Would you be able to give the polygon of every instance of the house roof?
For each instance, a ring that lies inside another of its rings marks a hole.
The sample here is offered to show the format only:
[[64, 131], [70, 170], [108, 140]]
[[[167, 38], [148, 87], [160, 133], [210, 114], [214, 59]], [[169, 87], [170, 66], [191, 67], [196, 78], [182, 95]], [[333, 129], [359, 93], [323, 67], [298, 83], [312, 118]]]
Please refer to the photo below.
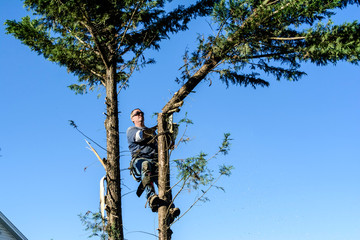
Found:
[[5, 215], [0, 211], [0, 224], [1, 224], [14, 236], [16, 240], [29, 240], [15, 227], [16, 226], [12, 224], [9, 219], [7, 219]]

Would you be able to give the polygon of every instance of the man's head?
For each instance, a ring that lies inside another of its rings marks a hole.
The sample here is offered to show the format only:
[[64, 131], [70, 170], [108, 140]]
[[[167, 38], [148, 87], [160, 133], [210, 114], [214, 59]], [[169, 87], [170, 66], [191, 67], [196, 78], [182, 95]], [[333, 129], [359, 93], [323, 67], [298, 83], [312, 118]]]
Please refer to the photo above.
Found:
[[131, 121], [136, 125], [134, 126], [140, 127], [144, 127], [144, 113], [138, 108], [137, 108], [133, 110], [130, 115]]

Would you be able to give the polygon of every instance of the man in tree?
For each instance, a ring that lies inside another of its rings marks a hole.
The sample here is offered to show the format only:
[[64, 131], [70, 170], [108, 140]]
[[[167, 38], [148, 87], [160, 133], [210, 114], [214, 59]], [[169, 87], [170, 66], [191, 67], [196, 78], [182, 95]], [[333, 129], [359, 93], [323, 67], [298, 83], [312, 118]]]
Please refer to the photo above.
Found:
[[[158, 208], [163, 203], [156, 193], [154, 187], [154, 183], [157, 185], [158, 176], [157, 169], [158, 156], [157, 151], [158, 148], [157, 143], [157, 136], [155, 133], [156, 127], [151, 128], [147, 128], [144, 123], [144, 114], [138, 107], [131, 112], [130, 116], [131, 120], [134, 124], [134, 126], [127, 128], [127, 138], [132, 158], [130, 166], [135, 178], [141, 182], [137, 191], [139, 198], [145, 189], [146, 194], [145, 196], [153, 212], [157, 212]], [[172, 205], [169, 212], [171, 221], [173, 221], [180, 213], [179, 208], [175, 208], [173, 204]]]

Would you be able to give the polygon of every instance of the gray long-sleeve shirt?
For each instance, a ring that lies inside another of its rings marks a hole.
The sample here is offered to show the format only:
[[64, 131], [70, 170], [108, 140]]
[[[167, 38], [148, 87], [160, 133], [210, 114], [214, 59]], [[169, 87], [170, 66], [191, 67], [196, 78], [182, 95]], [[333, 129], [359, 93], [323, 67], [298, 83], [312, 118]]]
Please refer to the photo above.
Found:
[[143, 132], [143, 131], [148, 128], [144, 127], [142, 128], [140, 127], [132, 126], [127, 129], [127, 134], [128, 146], [130, 151], [133, 158], [137, 158], [141, 157], [146, 158], [153, 159], [157, 158], [157, 143], [156, 139], [153, 139], [145, 138]]

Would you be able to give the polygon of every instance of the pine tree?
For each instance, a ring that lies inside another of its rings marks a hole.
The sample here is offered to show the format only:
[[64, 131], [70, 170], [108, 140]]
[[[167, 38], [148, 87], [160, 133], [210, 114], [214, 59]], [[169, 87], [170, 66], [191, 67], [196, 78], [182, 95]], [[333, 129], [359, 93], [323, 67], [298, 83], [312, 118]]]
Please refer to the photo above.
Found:
[[[301, 63], [310, 62], [318, 65], [335, 64], [340, 61], [347, 61], [353, 64], [358, 64], [360, 59], [360, 25], [357, 21], [335, 25], [330, 18], [350, 4], [360, 5], [360, 0], [221, 0], [216, 4], [212, 14], [213, 20], [212, 24], [217, 25], [217, 35], [204, 35], [199, 38], [197, 49], [190, 56], [186, 52], [182, 76], [178, 81], [183, 83], [181, 87], [166, 104], [158, 115], [159, 149], [159, 197], [169, 202], [173, 201], [170, 186], [169, 147], [166, 134], [171, 126], [169, 120], [174, 112], [178, 112], [184, 100], [200, 82], [205, 80], [211, 75], [217, 75], [220, 80], [228, 86], [231, 84], [243, 86], [262, 87], [270, 85], [266, 78], [268, 75], [277, 80], [283, 79], [297, 81], [306, 73], [300, 70]], [[166, 240], [171, 239], [171, 231], [165, 207], [160, 207], [159, 212], [159, 239]]]
[[[227, 85], [233, 84], [242, 86], [263, 87], [269, 85], [268, 76], [277, 80], [298, 80], [306, 73], [301, 70], [301, 63], [310, 62], [319, 65], [334, 64], [340, 61], [347, 61], [353, 64], [358, 64], [360, 56], [360, 25], [357, 21], [336, 25], [331, 20], [332, 15], [349, 5], [360, 5], [360, 0], [235, 0], [201, 1], [189, 7], [179, 7], [169, 12], [164, 12], [165, 1], [139, 1], [93, 0], [82, 1], [42, 0], [34, 1], [26, 0], [24, 5], [41, 17], [32, 20], [26, 16], [21, 22], [7, 21], [7, 30], [29, 47], [49, 60], [59, 63], [78, 77], [79, 83], [70, 87], [78, 93], [84, 93], [88, 90], [101, 85], [106, 88], [107, 118], [105, 122], [107, 133], [107, 158], [106, 165], [108, 185], [107, 211], [109, 219], [108, 229], [111, 239], [123, 239], [121, 212], [119, 157], [117, 93], [118, 87], [126, 86], [133, 71], [154, 61], [144, 57], [144, 51], [150, 48], [159, 49], [159, 42], [171, 33], [186, 29], [186, 25], [193, 16], [212, 14], [213, 24], [217, 26], [217, 34], [198, 37], [199, 45], [191, 55], [187, 54], [182, 76], [178, 79], [183, 84], [158, 115], [159, 171], [159, 196], [169, 205], [172, 201], [167, 134], [170, 127], [169, 121], [171, 114], [180, 110], [184, 100], [200, 82], [205, 80], [210, 76], [216, 76]], [[159, 208], [159, 239], [164, 240], [172, 239], [166, 204]], [[110, 229], [119, 229], [118, 233]]]
[[24, 5], [35, 17], [25, 17], [20, 21], [11, 20], [6, 21], [7, 31], [40, 55], [49, 60], [67, 68], [68, 71], [78, 77], [78, 83], [68, 86], [77, 93], [82, 94], [97, 87], [104, 87], [106, 91], [105, 105], [107, 110], [105, 124], [107, 144], [107, 157], [105, 161], [107, 186], [106, 208], [108, 221], [107, 230], [110, 239], [124, 239], [121, 208], [121, 197], [119, 141], [118, 101], [118, 93], [122, 88], [127, 86], [130, 77], [134, 71], [147, 64], [154, 63], [153, 59], [144, 57], [144, 50], [149, 49], [159, 49], [161, 40], [168, 38], [169, 33], [174, 33], [187, 29], [188, 22], [194, 17], [210, 14], [214, 1], [206, 0], [201, 0], [187, 7], [180, 6], [169, 11], [165, 10], [166, 0], [144, 0], [140, 1], [128, 0], [24, 0]]

